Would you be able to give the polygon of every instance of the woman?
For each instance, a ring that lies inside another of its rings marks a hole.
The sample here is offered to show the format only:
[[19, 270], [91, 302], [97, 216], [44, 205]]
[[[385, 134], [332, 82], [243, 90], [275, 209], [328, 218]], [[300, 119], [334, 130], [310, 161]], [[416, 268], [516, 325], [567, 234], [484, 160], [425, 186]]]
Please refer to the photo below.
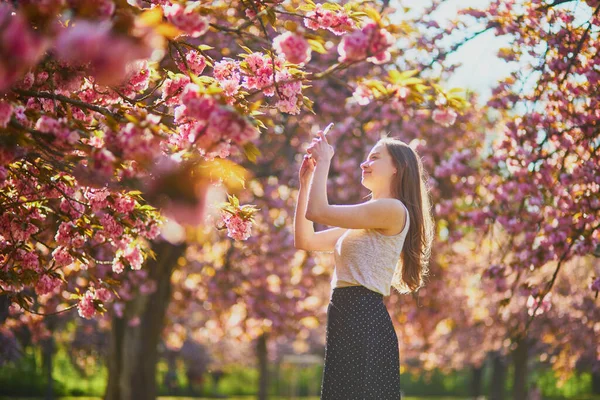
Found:
[[[362, 185], [369, 189], [371, 198], [363, 203], [352, 205], [329, 205], [327, 198], [327, 178], [334, 150], [321, 131], [308, 148], [300, 169], [300, 187], [295, 217], [295, 246], [303, 250], [334, 252], [335, 267], [331, 283], [332, 289], [327, 315], [325, 361], [321, 387], [321, 400], [337, 399], [341, 400], [358, 399], [397, 400], [401, 397], [400, 386], [398, 339], [392, 321], [382, 298], [389, 295], [391, 286], [401, 293], [416, 292], [422, 285], [428, 269], [433, 230], [425, 172], [416, 152], [402, 141], [391, 137], [383, 137], [372, 148], [366, 161], [361, 163]], [[318, 232], [314, 232], [313, 221], [336, 227]]]

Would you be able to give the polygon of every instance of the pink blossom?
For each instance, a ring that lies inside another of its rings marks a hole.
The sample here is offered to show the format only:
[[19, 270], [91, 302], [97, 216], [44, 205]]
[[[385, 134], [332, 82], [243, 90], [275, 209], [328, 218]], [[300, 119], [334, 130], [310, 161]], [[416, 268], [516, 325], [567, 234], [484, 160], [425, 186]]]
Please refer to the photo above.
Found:
[[435, 109], [432, 115], [433, 120], [437, 123], [446, 127], [448, 127], [454, 124], [457, 116], [457, 114], [454, 110], [450, 109]]
[[[200, 52], [196, 50], [191, 50], [187, 52], [185, 57], [187, 65], [192, 73], [196, 75], [200, 75], [204, 70], [206, 66], [206, 60], [204, 56]], [[187, 72], [185, 64], [181, 61], [177, 61], [177, 65], [181, 72]]]
[[373, 96], [372, 92], [366, 85], [362, 84], [358, 84], [354, 92], [353, 93], [353, 98], [356, 99], [357, 103], [360, 105], [366, 105], [370, 103], [373, 98]]
[[391, 57], [390, 53], [387, 50], [391, 47], [394, 42], [394, 38], [387, 30], [380, 28], [378, 24], [374, 22], [371, 22], [363, 27], [362, 31], [369, 39], [369, 44], [368, 53], [373, 56], [366, 59], [375, 64], [381, 64], [389, 61]]
[[[105, 148], [102, 148], [97, 151], [94, 151], [91, 166], [95, 174], [96, 172], [101, 177], [112, 177], [114, 173], [115, 167], [116, 158], [112, 152]], [[97, 202], [95, 206], [100, 206]]]
[[117, 318], [123, 318], [123, 311], [125, 308], [125, 304], [121, 303], [123, 302], [118, 301], [118, 302], [113, 303], [113, 309]]
[[13, 108], [10, 102], [4, 100], [0, 100], [0, 127], [5, 128], [7, 127], [8, 123], [9, 122], [13, 111]]
[[337, 35], [341, 35], [351, 30], [355, 27], [355, 23], [349, 16], [346, 10], [342, 8], [334, 12], [334, 11], [323, 8], [322, 4], [317, 4], [314, 10], [307, 13], [303, 23], [310, 29], [316, 30], [321, 28], [326, 29]]
[[[531, 295], [528, 298], [527, 302], [528, 314], [532, 317], [534, 314], [534, 309], [536, 316], [548, 311], [551, 309], [552, 305], [551, 301], [552, 293], [547, 293], [541, 303], [539, 297]], [[539, 308], [538, 306], [539, 303]], [[537, 306], [537, 311], [536, 309]]]
[[170, 106], [179, 105], [179, 98], [185, 86], [190, 83], [190, 79], [188, 76], [180, 75], [176, 75], [175, 79], [166, 79], [164, 83], [161, 88], [162, 94], [161, 98], [165, 103], [166, 105]]
[[55, 119], [46, 115], [42, 115], [36, 122], [35, 129], [41, 132], [53, 134], [55, 138], [55, 144], [61, 146], [71, 146], [78, 142], [80, 138], [79, 132], [69, 129], [66, 118]]
[[85, 211], [85, 205], [74, 199], [70, 198], [63, 198], [59, 206], [61, 211], [67, 214], [73, 218], [79, 218]]
[[179, 4], [172, 4], [163, 6], [164, 10], [164, 14], [169, 22], [170, 22], [183, 32], [195, 38], [201, 36], [207, 32], [210, 26], [208, 18], [200, 14], [196, 8], [192, 7], [186, 7]]
[[114, 217], [108, 214], [104, 214], [100, 219], [100, 222], [108, 236], [112, 237], [114, 239], [119, 238], [123, 233], [123, 226], [116, 221]]
[[139, 60], [131, 63], [126, 67], [127, 73], [125, 80], [126, 83], [122, 89], [125, 96], [132, 97], [137, 93], [144, 91], [148, 88], [150, 80], [150, 71], [147, 60]]
[[109, 205], [107, 198], [110, 194], [109, 190], [105, 188], [95, 189], [97, 188], [89, 188], [84, 194], [85, 198], [87, 198], [91, 207], [93, 212], [97, 212], [102, 209], [103, 209]]
[[276, 37], [273, 41], [273, 45], [277, 53], [285, 57], [290, 63], [299, 64], [307, 63], [311, 57], [311, 49], [306, 39], [302, 36], [298, 34], [290, 32], [286, 32]]
[[299, 80], [294, 80], [294, 77], [286, 70], [282, 70], [277, 73], [276, 78], [280, 82], [278, 94], [279, 94], [279, 99], [276, 105], [280, 111], [292, 114], [299, 114], [300, 110], [300, 104], [302, 104], [302, 96], [301, 92], [302, 88], [302, 82]]
[[17, 82], [16, 86], [21, 89], [30, 89], [33, 85], [35, 81], [35, 77], [33, 73], [29, 70], [22, 78], [20, 82]]
[[61, 285], [61, 280], [57, 278], [51, 277], [50, 275], [44, 274], [40, 278], [35, 288], [35, 292], [39, 295], [45, 295], [54, 292], [55, 289]]
[[119, 258], [116, 258], [114, 262], [113, 260], [112, 268], [113, 272], [117, 274], [120, 274], [124, 271], [125, 267], [124, 265]]
[[344, 36], [338, 46], [339, 60], [340, 62], [349, 61], [356, 61], [365, 59], [367, 55], [368, 38], [362, 30], [357, 30]]
[[215, 63], [213, 71], [214, 76], [224, 90], [226, 95], [231, 96], [235, 95], [238, 91], [240, 87], [240, 75], [238, 62], [230, 59], [225, 59], [216, 63]]
[[124, 252], [123, 256], [130, 264], [132, 269], [137, 270], [141, 269], [144, 259], [142, 254], [139, 248], [136, 246], [134, 247], [130, 247]]
[[32, 28], [21, 12], [14, 12], [13, 8], [4, 1], [0, 6], [0, 91], [7, 89], [19, 76], [36, 63], [43, 54], [47, 45], [47, 41], [38, 36]]
[[124, 195], [120, 195], [115, 199], [114, 203], [113, 208], [118, 212], [126, 214], [127, 213], [131, 212], [135, 208], [136, 202], [132, 197]]
[[58, 246], [52, 253], [53, 258], [56, 263], [60, 266], [67, 266], [73, 263], [74, 259], [69, 252], [67, 248], [63, 246]]
[[121, 84], [127, 73], [127, 66], [136, 60], [150, 57], [152, 50], [149, 46], [139, 41], [135, 41], [128, 37], [112, 33], [112, 20], [91, 21], [83, 20], [75, 20], [59, 33], [55, 42], [55, 53], [59, 59], [73, 66], [87, 65], [99, 84], [108, 85]]
[[66, 245], [70, 244], [71, 233], [74, 226], [75, 225], [71, 222], [62, 222], [59, 227], [58, 231], [55, 236], [55, 238], [56, 242], [60, 245]]
[[16, 220], [12, 220], [10, 224], [10, 231], [11, 229], [10, 237], [16, 241], [28, 241], [31, 235], [37, 233], [39, 229], [34, 225], [30, 223]]
[[147, 162], [154, 160], [161, 152], [160, 141], [160, 137], [154, 134], [152, 130], [142, 124], [137, 124], [130, 122], [125, 125], [118, 134], [111, 131], [109, 136], [112, 143], [120, 147], [124, 158], [138, 161]]
[[91, 319], [95, 314], [94, 295], [91, 290], [88, 290], [82, 297], [79, 302], [77, 306], [79, 315], [84, 318]]
[[[273, 61], [270, 56], [268, 56], [262, 53], [252, 53], [247, 56], [245, 61], [247, 66], [246, 73], [242, 85], [249, 89], [262, 89], [265, 96], [273, 96], [275, 92], [275, 88], [273, 84]], [[282, 70], [285, 60], [280, 55], [275, 58], [275, 70]]]
[[237, 215], [232, 215], [227, 213], [223, 217], [224, 222], [227, 227], [228, 232], [227, 236], [232, 238], [236, 240], [245, 240], [249, 238], [251, 234], [251, 221], [245, 221]]
[[32, 270], [36, 271], [40, 271], [39, 264], [39, 257], [35, 251], [27, 251], [22, 249], [18, 249], [16, 253], [16, 258], [20, 263], [23, 268]]
[[96, 298], [104, 303], [109, 301], [112, 299], [112, 295], [110, 291], [108, 289], [104, 288], [100, 288], [96, 290]]
[[210, 115], [217, 107], [216, 100], [212, 97], [199, 94], [199, 87], [194, 84], [188, 84], [184, 89], [181, 98], [181, 102], [187, 107], [183, 110], [186, 115], [200, 120], [204, 120], [208, 119]]

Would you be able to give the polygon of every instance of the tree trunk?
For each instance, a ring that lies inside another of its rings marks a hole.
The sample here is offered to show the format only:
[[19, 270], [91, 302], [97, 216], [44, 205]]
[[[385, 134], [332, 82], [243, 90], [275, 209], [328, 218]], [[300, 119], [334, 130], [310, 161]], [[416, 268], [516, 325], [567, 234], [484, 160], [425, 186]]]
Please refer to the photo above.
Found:
[[[157, 396], [156, 373], [156, 367], [158, 356], [158, 351], [157, 347], [164, 324], [164, 316], [170, 300], [171, 290], [171, 275], [179, 257], [184, 253], [186, 245], [173, 245], [167, 242], [162, 242], [153, 244], [153, 250], [156, 254], [156, 261], [149, 258], [145, 266], [148, 271], [148, 277], [156, 282], [156, 292], [144, 295], [140, 294], [126, 305], [123, 318], [113, 317], [112, 321], [111, 340], [108, 358], [109, 373], [105, 396], [105, 400], [154, 400]], [[141, 322], [136, 326], [129, 326], [128, 319], [138, 315]]]
[[516, 349], [512, 352], [512, 358], [514, 370], [513, 397], [514, 400], [527, 400], [527, 367], [528, 361], [529, 339], [526, 337], [518, 340]]
[[0, 295], [0, 325], [2, 325], [8, 316], [9, 314], [10, 298], [6, 295]]
[[483, 369], [483, 365], [479, 366], [472, 366], [471, 369], [472, 374], [471, 385], [471, 396], [475, 399], [479, 398], [482, 394]]
[[598, 370], [593, 370], [592, 373], [592, 394], [596, 394], [594, 395], [600, 394], [600, 371]]
[[505, 359], [500, 353], [494, 352], [491, 357], [492, 357], [492, 376], [490, 388], [489, 399], [492, 400], [505, 400], [505, 384], [507, 368]]
[[263, 333], [257, 340], [257, 345], [256, 349], [258, 358], [259, 372], [259, 385], [258, 400], [266, 400], [268, 397], [268, 366], [267, 343], [267, 334]]

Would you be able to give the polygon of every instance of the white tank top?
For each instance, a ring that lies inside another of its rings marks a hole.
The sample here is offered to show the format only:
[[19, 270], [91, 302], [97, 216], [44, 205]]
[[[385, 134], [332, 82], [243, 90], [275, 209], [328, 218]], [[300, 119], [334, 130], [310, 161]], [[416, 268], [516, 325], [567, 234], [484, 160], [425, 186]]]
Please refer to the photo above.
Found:
[[389, 296], [392, 281], [409, 228], [410, 220], [408, 211], [404, 205], [406, 212], [406, 222], [402, 231], [398, 234], [390, 236], [381, 233], [373, 229], [349, 229], [340, 237], [336, 243], [334, 251], [335, 267], [331, 282], [331, 288], [339, 287], [348, 286], [346, 283], [364, 286], [373, 291]]

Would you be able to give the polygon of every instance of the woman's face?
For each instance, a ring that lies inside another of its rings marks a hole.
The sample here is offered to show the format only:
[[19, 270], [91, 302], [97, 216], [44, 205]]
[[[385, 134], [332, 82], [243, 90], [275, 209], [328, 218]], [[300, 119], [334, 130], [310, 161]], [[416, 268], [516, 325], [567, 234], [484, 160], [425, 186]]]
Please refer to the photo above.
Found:
[[362, 181], [363, 185], [372, 191], [377, 190], [389, 190], [389, 186], [396, 170], [391, 157], [384, 143], [377, 143], [371, 150], [366, 161], [360, 164], [362, 171]]

